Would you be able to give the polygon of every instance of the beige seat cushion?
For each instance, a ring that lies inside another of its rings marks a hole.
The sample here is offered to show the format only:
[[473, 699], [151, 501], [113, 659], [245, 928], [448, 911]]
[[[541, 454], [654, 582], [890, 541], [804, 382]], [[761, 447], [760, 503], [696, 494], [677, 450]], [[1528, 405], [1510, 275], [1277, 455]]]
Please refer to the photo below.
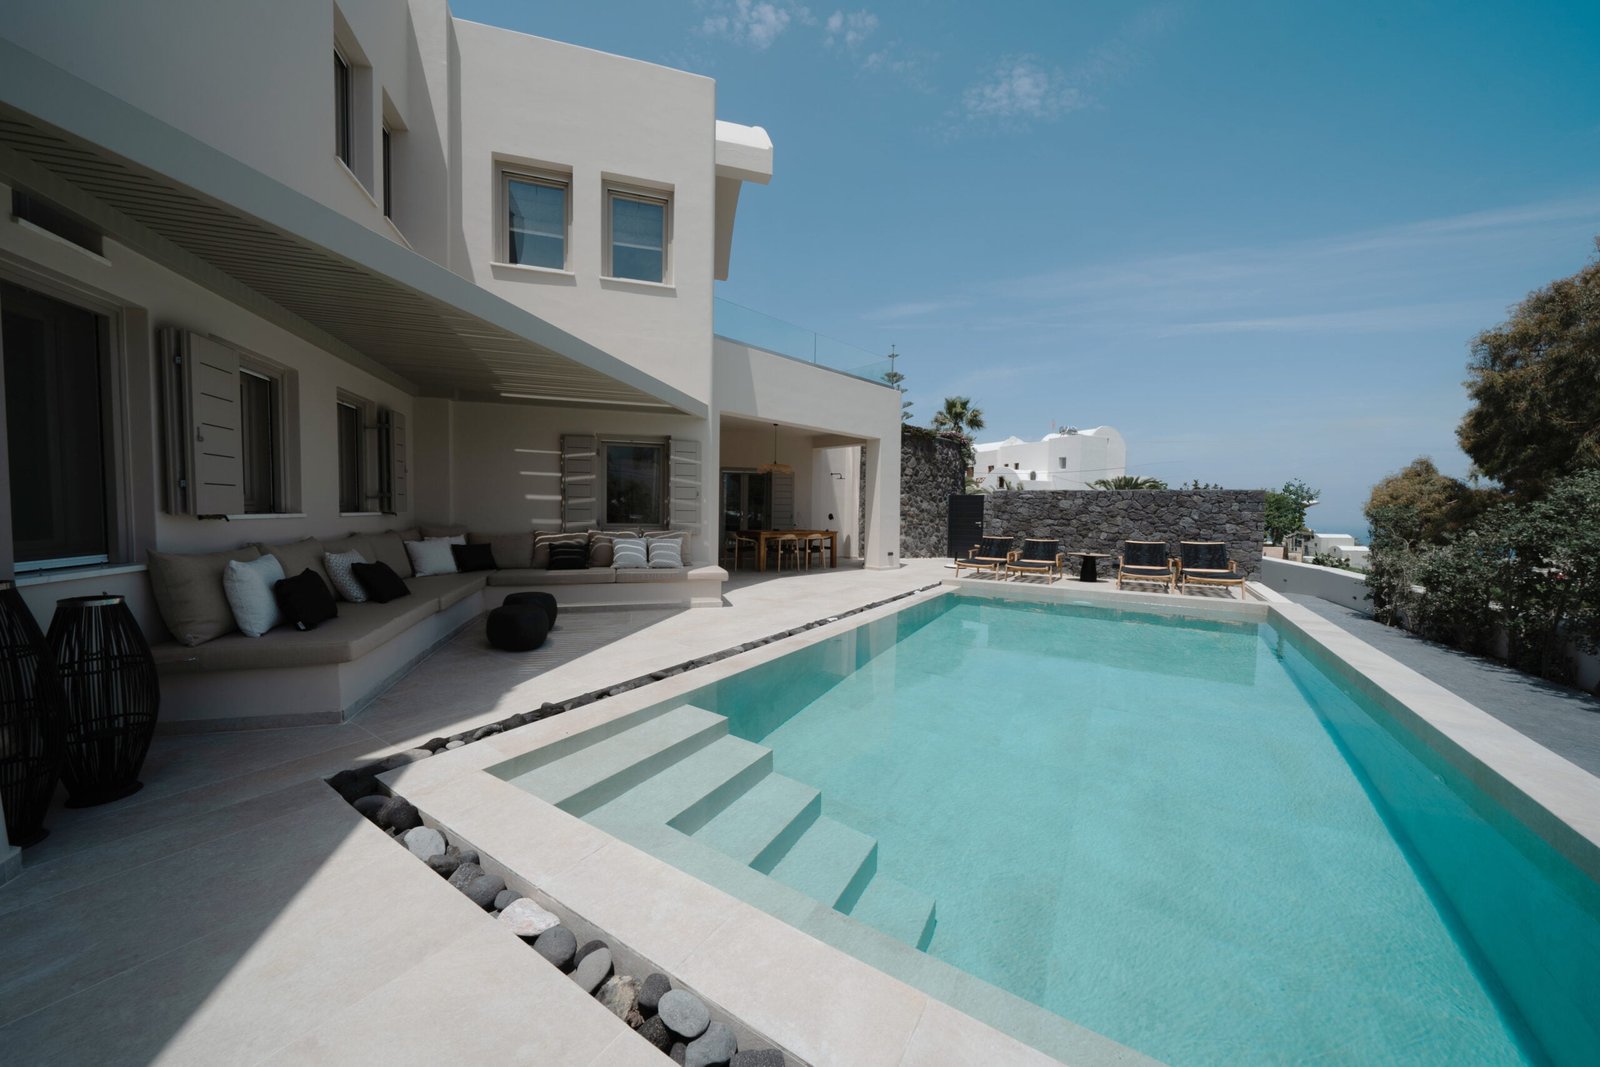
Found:
[[660, 567], [651, 568], [626, 568], [617, 571], [617, 584], [644, 584], [687, 581], [689, 568], [684, 567], [670, 568]]
[[496, 567], [500, 569], [526, 568], [530, 566], [533, 547], [533, 534], [528, 531], [499, 534], [482, 534], [468, 533], [467, 540], [469, 544], [488, 544], [493, 555]]
[[324, 547], [322, 542], [311, 537], [298, 541], [280, 545], [255, 545], [261, 552], [274, 555], [282, 566], [286, 577], [294, 577], [309, 568], [321, 577], [332, 595], [333, 587], [323, 560]]
[[384, 533], [365, 535], [372, 554], [368, 557], [370, 562], [383, 562], [402, 578], [410, 578], [414, 573], [400, 533], [395, 531], [389, 531]]
[[148, 574], [157, 607], [169, 631], [182, 646], [193, 647], [235, 631], [237, 627], [223, 588], [223, 574], [229, 561], [247, 562], [259, 558], [261, 551], [252, 544], [236, 550], [203, 554], [175, 554], [150, 551], [148, 557]]
[[162, 673], [196, 673], [231, 670], [288, 668], [349, 662], [364, 656], [437, 612], [438, 600], [416, 594], [384, 604], [369, 603], [339, 603], [339, 616], [321, 624], [314, 630], [302, 632], [283, 625], [256, 639], [237, 633], [189, 650], [166, 644], [152, 650]]
[[432, 575], [407, 579], [406, 584], [416, 596], [437, 601], [439, 610], [445, 610], [471, 595], [485, 588], [487, 575], [494, 572], [465, 573]]
[[553, 571], [535, 568], [489, 572], [488, 581], [489, 586], [525, 586], [529, 587], [613, 584], [617, 581], [617, 571], [612, 568], [591, 568], [586, 569]]

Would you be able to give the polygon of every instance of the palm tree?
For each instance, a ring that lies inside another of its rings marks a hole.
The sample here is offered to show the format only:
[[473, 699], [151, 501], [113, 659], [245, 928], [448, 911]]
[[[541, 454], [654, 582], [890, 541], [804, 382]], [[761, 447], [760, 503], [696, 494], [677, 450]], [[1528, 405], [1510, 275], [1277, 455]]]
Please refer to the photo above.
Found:
[[1169, 488], [1165, 482], [1157, 478], [1142, 476], [1123, 475], [1108, 479], [1103, 478], [1090, 483], [1093, 488], [1104, 490], [1163, 490]]
[[932, 427], [936, 430], [956, 433], [964, 437], [970, 437], [970, 432], [983, 429], [985, 425], [982, 410], [972, 406], [971, 399], [964, 396], [946, 397], [942, 410], [935, 413], [932, 419]]

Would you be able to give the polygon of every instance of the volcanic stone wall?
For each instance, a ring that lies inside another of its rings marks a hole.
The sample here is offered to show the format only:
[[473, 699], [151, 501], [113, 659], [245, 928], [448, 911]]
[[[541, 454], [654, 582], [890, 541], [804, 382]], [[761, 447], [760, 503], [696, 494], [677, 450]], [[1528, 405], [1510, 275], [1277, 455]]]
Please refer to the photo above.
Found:
[[1019, 539], [1026, 537], [1057, 537], [1065, 551], [1091, 551], [1118, 555], [1124, 540], [1169, 541], [1175, 554], [1179, 540], [1223, 541], [1240, 569], [1254, 575], [1259, 571], [1264, 537], [1265, 490], [1142, 490], [1136, 491], [1058, 490], [992, 492], [985, 497], [985, 533], [1013, 534]]
[[935, 558], [947, 555], [949, 496], [963, 492], [966, 470], [962, 446], [958, 440], [914, 427], [904, 427], [901, 439], [901, 492], [900, 511], [901, 531], [900, 558]]

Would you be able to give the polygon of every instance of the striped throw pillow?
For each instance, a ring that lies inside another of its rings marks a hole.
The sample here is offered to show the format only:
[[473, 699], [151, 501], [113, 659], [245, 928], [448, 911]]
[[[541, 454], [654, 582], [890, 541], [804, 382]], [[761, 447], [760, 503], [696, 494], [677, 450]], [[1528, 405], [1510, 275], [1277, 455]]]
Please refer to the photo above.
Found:
[[619, 538], [614, 542], [613, 567], [617, 569], [645, 568], [649, 565], [645, 540], [638, 538]]
[[678, 568], [682, 566], [681, 543], [678, 539], [653, 539], [648, 542], [649, 566], [653, 568]]

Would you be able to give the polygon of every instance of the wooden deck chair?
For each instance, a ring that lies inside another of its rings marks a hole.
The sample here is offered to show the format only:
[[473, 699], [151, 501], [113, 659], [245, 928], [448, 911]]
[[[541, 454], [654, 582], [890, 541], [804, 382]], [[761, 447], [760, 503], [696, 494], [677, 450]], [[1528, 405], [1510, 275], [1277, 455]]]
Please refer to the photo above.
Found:
[[1125, 541], [1121, 558], [1118, 565], [1116, 579], [1117, 588], [1121, 589], [1126, 581], [1163, 585], [1171, 593], [1174, 589], [1175, 575], [1168, 542]]
[[1042, 576], [1052, 582], [1061, 578], [1066, 554], [1061, 551], [1059, 540], [1052, 538], [1026, 538], [1020, 554], [1006, 564], [1005, 571], [1008, 578], [1029, 575]]
[[1180, 542], [1180, 550], [1178, 570], [1178, 582], [1180, 590], [1186, 590], [1190, 586], [1238, 586], [1240, 600], [1245, 599], [1244, 584], [1247, 576], [1238, 571], [1236, 563], [1228, 558], [1226, 545], [1221, 542]]
[[984, 535], [979, 545], [973, 546], [965, 558], [956, 558], [955, 563], [957, 577], [961, 576], [963, 567], [978, 573], [989, 573], [998, 577], [1002, 575], [1002, 569], [1017, 555], [1011, 548], [1015, 538], [1008, 536]]

